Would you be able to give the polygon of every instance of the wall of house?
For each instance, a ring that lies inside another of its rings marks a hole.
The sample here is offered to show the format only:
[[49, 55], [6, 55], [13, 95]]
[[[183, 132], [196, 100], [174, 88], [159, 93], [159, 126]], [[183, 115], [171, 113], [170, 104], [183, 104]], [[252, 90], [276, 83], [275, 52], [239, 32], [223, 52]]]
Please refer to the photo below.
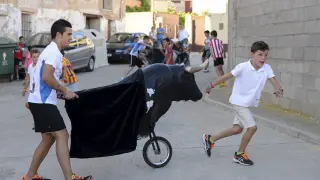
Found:
[[173, 2], [176, 9], [176, 12], [181, 12], [179, 11], [184, 12], [185, 12], [185, 0], [180, 0], [179, 4], [177, 0], [177, 4], [174, 0], [171, 1]]
[[[174, 14], [160, 13], [155, 13], [154, 15], [156, 20], [159, 16], [159, 18], [162, 22], [162, 25], [166, 32], [166, 36], [172, 38], [176, 37], [176, 35], [178, 31], [179, 20], [179, 16]], [[158, 27], [159, 23], [158, 21], [156, 24], [156, 27]], [[150, 29], [149, 31], [151, 30], [151, 26], [149, 29]]]
[[133, 12], [131, 13], [126, 13], [125, 22], [125, 31], [128, 32], [142, 32], [148, 35], [151, 30], [151, 28], [153, 25], [153, 12]]
[[126, 6], [132, 7], [137, 6], [139, 6], [137, 7], [141, 6], [141, 2], [137, 0], [126, 0], [125, 4], [126, 2]]
[[166, 11], [169, 5], [170, 1], [168, 0], [150, 0], [151, 11], [158, 11], [162, 12]]
[[320, 18], [320, 2], [316, 0], [301, 1], [293, 0], [229, 0], [229, 33], [230, 35], [229, 40], [230, 44], [229, 49], [231, 52], [229, 60], [232, 65], [229, 70], [240, 62], [247, 61], [251, 44], [258, 40], [262, 40], [268, 43], [271, 49], [268, 56], [268, 62], [272, 67], [277, 77], [284, 89], [284, 98], [276, 99], [273, 94], [274, 90], [271, 84], [267, 82], [263, 95], [262, 100], [268, 103], [280, 105], [282, 107], [298, 111], [318, 117], [320, 116], [320, 24], [318, 19]]
[[[207, 17], [206, 15], [205, 29], [210, 31], [211, 32], [212, 30], [216, 30], [218, 34], [218, 38], [222, 40], [224, 44], [228, 44], [228, 12], [224, 13], [209, 13]], [[223, 29], [220, 29], [219, 26], [220, 23], [223, 23]]]
[[72, 24], [74, 30], [77, 30], [86, 28], [86, 16], [96, 16], [96, 20], [91, 20], [91, 25], [97, 30], [105, 34], [108, 27], [108, 19], [112, 19], [115, 24], [110, 31], [114, 32], [124, 30], [123, 19], [119, 20], [124, 14], [124, 0], [122, 5], [120, 1], [112, 1], [112, 6], [107, 9], [102, 9], [102, 0], [67, 0], [69, 1], [61, 0], [48, 0], [44, 1], [40, 0], [18, 0], [20, 1], [12, 0], [9, 0], [0, 2], [0, 24], [3, 26], [0, 26], [0, 36], [8, 36], [16, 41], [21, 34], [21, 12], [26, 13], [31, 15], [32, 23], [31, 34], [43, 31], [49, 31], [53, 22], [60, 18], [68, 19]]
[[20, 30], [21, 28], [21, 14], [19, 9], [12, 4], [0, 4], [0, 37], [7, 37], [12, 39], [16, 41], [18, 41], [18, 38], [21, 34]]

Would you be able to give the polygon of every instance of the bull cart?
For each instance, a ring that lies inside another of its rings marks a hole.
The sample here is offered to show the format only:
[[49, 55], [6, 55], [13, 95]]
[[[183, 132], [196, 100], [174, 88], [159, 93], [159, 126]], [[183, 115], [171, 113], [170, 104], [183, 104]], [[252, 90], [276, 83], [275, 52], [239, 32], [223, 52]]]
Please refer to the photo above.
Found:
[[[153, 129], [149, 134], [149, 138], [147, 142], [144, 144], [142, 153], [143, 155], [144, 160], [150, 167], [155, 168], [160, 168], [166, 166], [170, 161], [172, 157], [172, 147], [169, 141], [165, 138], [160, 136], [156, 136], [156, 135]], [[155, 161], [152, 160], [152, 156], [156, 156]], [[141, 138], [142, 137], [138, 138], [141, 139]]]

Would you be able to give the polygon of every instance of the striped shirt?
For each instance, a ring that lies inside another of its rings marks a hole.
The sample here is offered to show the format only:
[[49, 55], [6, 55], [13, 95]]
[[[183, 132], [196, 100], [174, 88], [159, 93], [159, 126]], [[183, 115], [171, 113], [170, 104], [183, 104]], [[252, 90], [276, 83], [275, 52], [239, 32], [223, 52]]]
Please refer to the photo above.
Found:
[[213, 38], [210, 42], [210, 49], [212, 53], [212, 55], [214, 59], [219, 58], [223, 58], [223, 45], [222, 41], [216, 38]]
[[65, 72], [65, 74], [63, 73], [62, 75], [65, 77], [62, 77], [61, 81], [64, 83], [68, 84], [72, 84], [73, 83], [78, 82], [78, 80], [75, 73], [72, 68], [72, 66], [70, 62], [67, 58], [63, 57], [62, 62], [62, 72]]

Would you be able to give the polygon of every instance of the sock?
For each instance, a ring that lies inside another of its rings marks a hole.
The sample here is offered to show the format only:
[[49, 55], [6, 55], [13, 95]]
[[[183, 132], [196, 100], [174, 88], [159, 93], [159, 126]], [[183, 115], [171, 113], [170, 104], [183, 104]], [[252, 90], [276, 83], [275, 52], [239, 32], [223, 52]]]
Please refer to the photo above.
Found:
[[243, 154], [243, 152], [238, 152], [235, 154], [239, 155]]

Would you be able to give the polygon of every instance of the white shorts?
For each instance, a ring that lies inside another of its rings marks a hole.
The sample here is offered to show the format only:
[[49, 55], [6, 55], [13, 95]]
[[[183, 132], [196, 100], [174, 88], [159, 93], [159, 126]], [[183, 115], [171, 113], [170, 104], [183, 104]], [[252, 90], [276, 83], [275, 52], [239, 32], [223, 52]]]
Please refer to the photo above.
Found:
[[236, 113], [233, 124], [236, 125], [238, 125], [243, 128], [248, 128], [256, 126], [256, 123], [252, 114], [249, 108], [236, 105], [232, 105], [235, 112]]

